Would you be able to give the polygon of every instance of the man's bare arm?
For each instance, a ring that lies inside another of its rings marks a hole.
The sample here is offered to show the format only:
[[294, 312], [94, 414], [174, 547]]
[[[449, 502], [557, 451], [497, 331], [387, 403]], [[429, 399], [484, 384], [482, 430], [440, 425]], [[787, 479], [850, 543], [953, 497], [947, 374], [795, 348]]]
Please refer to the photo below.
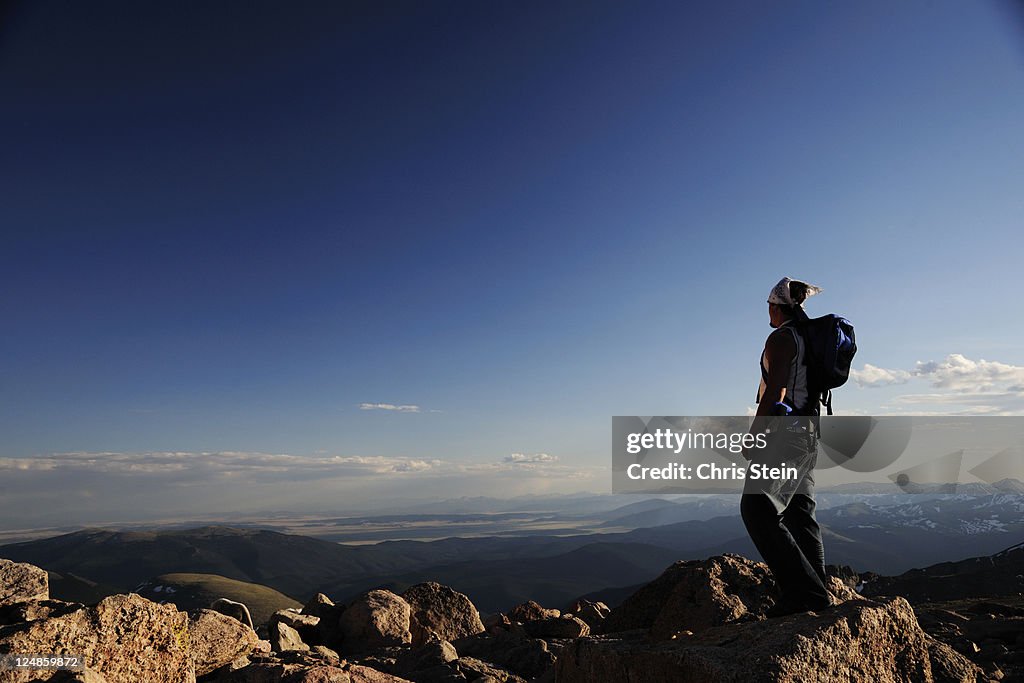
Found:
[[768, 367], [766, 386], [757, 408], [751, 433], [762, 433], [767, 425], [767, 419], [757, 419], [773, 417], [776, 403], [780, 402], [785, 398], [791, 364], [796, 354], [796, 347], [791, 335], [784, 331], [776, 331], [768, 337], [765, 347], [765, 356]]

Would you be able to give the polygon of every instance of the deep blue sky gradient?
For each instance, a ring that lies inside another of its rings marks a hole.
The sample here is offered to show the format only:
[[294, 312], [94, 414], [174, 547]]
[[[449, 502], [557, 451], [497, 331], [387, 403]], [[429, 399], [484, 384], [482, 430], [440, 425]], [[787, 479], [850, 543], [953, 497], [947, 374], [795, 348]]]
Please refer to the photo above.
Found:
[[[1021, 218], [1024, 213], [1024, 59], [1019, 28], [1003, 4], [949, 2], [788, 3], [455, 2], [321, 3], [26, 3], [7, 12], [0, 35], [0, 125], [6, 134], [0, 169], [2, 193], [0, 391], [1, 455], [22, 456], [60, 451], [235, 450], [496, 459], [513, 452], [558, 454], [565, 462], [604, 463], [612, 414], [741, 414], [752, 404], [770, 286], [787, 273], [825, 286], [810, 312], [842, 311], [859, 325], [863, 362], [899, 369], [954, 353], [1023, 365]], [[836, 405], [873, 410], [880, 394], [850, 387]], [[362, 402], [417, 404], [417, 415], [358, 410]]]

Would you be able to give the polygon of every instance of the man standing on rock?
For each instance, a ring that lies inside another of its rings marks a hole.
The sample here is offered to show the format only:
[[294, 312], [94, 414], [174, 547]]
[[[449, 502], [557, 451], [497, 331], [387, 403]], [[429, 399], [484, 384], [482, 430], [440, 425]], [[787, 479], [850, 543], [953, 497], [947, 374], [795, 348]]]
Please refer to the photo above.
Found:
[[815, 515], [813, 470], [816, 464], [818, 399], [807, 385], [807, 357], [804, 340], [799, 330], [800, 323], [808, 318], [802, 306], [806, 298], [820, 292], [820, 287], [786, 277], [776, 284], [768, 298], [770, 324], [775, 330], [768, 336], [761, 359], [761, 382], [752, 433], [767, 433], [765, 447], [747, 450], [744, 454], [753, 464], [784, 468], [796, 468], [798, 476], [794, 479], [746, 479], [741, 504], [741, 515], [750, 537], [773, 574], [782, 597], [769, 612], [769, 617], [827, 608], [832, 603], [826, 585], [822, 536]]

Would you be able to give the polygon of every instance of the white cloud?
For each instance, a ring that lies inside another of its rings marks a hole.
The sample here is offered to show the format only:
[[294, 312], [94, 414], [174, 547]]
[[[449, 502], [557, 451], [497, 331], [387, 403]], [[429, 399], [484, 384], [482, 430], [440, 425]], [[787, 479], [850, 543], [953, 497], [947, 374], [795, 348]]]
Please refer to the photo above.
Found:
[[505, 457], [503, 461], [506, 463], [521, 464], [533, 464], [552, 463], [557, 462], [558, 457], [544, 453], [538, 453], [529, 455], [520, 453], [514, 453]]
[[850, 376], [860, 387], [875, 387], [905, 383], [911, 379], [912, 373], [902, 370], [891, 370], [882, 368], [869, 364], [865, 364], [862, 370], [851, 369]]
[[932, 387], [953, 389], [972, 392], [980, 392], [1003, 391], [1013, 384], [1015, 389], [1024, 383], [1024, 367], [982, 359], [977, 361], [971, 360], [960, 354], [951, 354], [941, 361], [917, 362], [913, 375], [930, 379]]
[[995, 361], [969, 359], [961, 354], [951, 354], [939, 361], [918, 361], [911, 370], [880, 368], [866, 363], [863, 370], [851, 370], [851, 378], [862, 388], [874, 388], [918, 381], [926, 382], [933, 391], [903, 394], [890, 400], [899, 407], [896, 412], [905, 412], [905, 406], [948, 406], [944, 413], [924, 412], [913, 410], [913, 414], [988, 415], [1018, 415], [1024, 412], [1024, 367]]
[[408, 460], [393, 465], [392, 472], [421, 472], [429, 470], [441, 464], [440, 461]]
[[[417, 413], [421, 412], [421, 408], [417, 405], [405, 404], [373, 403], [365, 402], [359, 404], [359, 410], [380, 410], [404, 413]], [[431, 410], [430, 412], [440, 412]]]
[[1024, 367], [983, 359], [976, 361], [967, 358], [961, 354], [951, 354], [941, 361], [918, 361], [912, 370], [887, 369], [865, 364], [863, 370], [851, 370], [850, 376], [862, 387], [875, 387], [905, 383], [916, 377], [927, 379], [933, 388], [958, 390], [975, 393], [1008, 391], [1020, 393], [1024, 388]]

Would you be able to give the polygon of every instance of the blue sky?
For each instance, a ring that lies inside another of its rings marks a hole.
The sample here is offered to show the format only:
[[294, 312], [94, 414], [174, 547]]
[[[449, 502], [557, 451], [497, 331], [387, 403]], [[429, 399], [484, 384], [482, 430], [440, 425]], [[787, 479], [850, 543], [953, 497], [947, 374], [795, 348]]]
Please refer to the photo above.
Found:
[[3, 293], [0, 297], [0, 458], [17, 459], [64, 453], [239, 452], [473, 464], [550, 465], [568, 488], [605, 489], [605, 480], [582, 475], [607, 464], [611, 414], [743, 414], [752, 404], [767, 321], [765, 295], [783, 274], [823, 285], [809, 312], [843, 312], [858, 325], [860, 378], [835, 396], [840, 412], [1024, 411], [1021, 226], [1024, 209], [1024, 33], [1009, 4], [947, 2], [785, 3], [389, 3], [232, 6], [28, 3], [7, 12], [0, 44], [0, 123], [8, 134], [0, 166]]

